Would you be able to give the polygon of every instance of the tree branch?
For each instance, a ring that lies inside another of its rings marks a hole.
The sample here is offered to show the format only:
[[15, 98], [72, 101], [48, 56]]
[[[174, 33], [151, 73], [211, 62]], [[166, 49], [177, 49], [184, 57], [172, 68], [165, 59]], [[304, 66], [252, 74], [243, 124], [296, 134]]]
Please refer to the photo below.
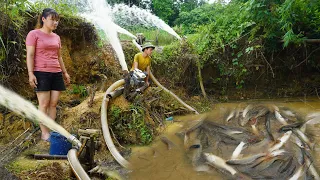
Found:
[[314, 50], [308, 55], [306, 59], [301, 62], [296, 66], [293, 68], [295, 68], [299, 66], [306, 61], [307, 61], [312, 54], [319, 49], [320, 49], [320, 47]]
[[272, 66], [270, 64], [265, 57], [261, 51], [260, 52], [263, 58], [266, 62], [270, 68], [272, 73], [273, 78], [275, 78], [275, 74], [274, 74]]

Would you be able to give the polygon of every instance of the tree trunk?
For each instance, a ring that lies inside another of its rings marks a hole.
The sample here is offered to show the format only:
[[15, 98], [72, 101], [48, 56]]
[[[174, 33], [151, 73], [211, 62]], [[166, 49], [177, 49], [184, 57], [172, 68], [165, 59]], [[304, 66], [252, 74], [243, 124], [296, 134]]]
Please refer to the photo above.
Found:
[[207, 96], [204, 88], [201, 72], [200, 61], [198, 58], [197, 62], [198, 72], [198, 77], [200, 86], [202, 93], [202, 95], [205, 97], [203, 98], [207, 98]]

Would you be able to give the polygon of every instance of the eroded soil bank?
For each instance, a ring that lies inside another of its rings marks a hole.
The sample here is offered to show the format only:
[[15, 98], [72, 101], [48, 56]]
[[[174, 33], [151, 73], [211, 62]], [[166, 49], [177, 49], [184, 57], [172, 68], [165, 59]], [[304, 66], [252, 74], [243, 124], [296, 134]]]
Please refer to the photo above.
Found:
[[[111, 46], [102, 42], [97, 36], [94, 26], [79, 19], [69, 19], [62, 22], [56, 33], [61, 35], [63, 59], [70, 75], [72, 83], [62, 95], [58, 105], [58, 113], [56, 121], [70, 132], [76, 134], [78, 130], [88, 128], [101, 129], [100, 116], [100, 108], [104, 91], [114, 82], [122, 78], [121, 70]], [[223, 83], [216, 78], [216, 67], [206, 66], [202, 72], [205, 84], [209, 93], [209, 99], [204, 99], [201, 95], [197, 79], [196, 66], [193, 54], [178, 54], [176, 58], [169, 63], [164, 61], [154, 63], [152, 70], [161, 83], [180, 97], [200, 112], [210, 111], [216, 104], [230, 100], [243, 100], [261, 98], [285, 97], [305, 94], [305, 96], [317, 94], [317, 84], [319, 79], [317, 75], [302, 69], [303, 65], [298, 67], [290, 73], [300, 72], [295, 76], [287, 77], [288, 70], [282, 71], [279, 63], [274, 71], [279, 74], [279, 79], [272, 81], [272, 77], [266, 77], [264, 73], [267, 69], [267, 65], [257, 64], [251, 68], [255, 75], [249, 79], [250, 84], [242, 89], [232, 85], [222, 86]], [[131, 152], [130, 146], [150, 144], [157, 136], [166, 130], [166, 117], [189, 114], [189, 112], [167, 94], [153, 85], [142, 96], [138, 96], [133, 103], [127, 102], [122, 96], [110, 102], [108, 113], [109, 123], [113, 132], [113, 137], [119, 150], [127, 157]], [[49, 145], [39, 141], [39, 131], [21, 144], [17, 143], [9, 144], [21, 135], [17, 142], [22, 142], [26, 137], [37, 125], [1, 107], [0, 112], [0, 151], [1, 157], [10, 153], [6, 166], [13, 174], [1, 168], [0, 177], [7, 177], [4, 179], [15, 179], [14, 174], [22, 179], [51, 179], [72, 178], [66, 161], [58, 161], [34, 160], [28, 156], [35, 153], [47, 153]], [[18, 59], [13, 53], [6, 62], [6, 70], [1, 83], [37, 105], [35, 93], [29, 86], [25, 62]], [[95, 156], [96, 164], [112, 164], [113, 160], [101, 135], [99, 146]], [[133, 55], [139, 51], [130, 43], [122, 43], [127, 63], [130, 68]], [[24, 35], [34, 27], [35, 19], [32, 19], [24, 29]], [[17, 39], [16, 33], [6, 28], [12, 39]], [[21, 38], [20, 47], [16, 47], [21, 56], [24, 52]], [[285, 60], [285, 55], [291, 52], [285, 52], [277, 57]], [[121, 168], [115, 165], [110, 165], [115, 169]], [[161, 52], [158, 52], [157, 57], [161, 56]], [[228, 83], [233, 84], [232, 79]], [[10, 151], [15, 147], [16, 151]], [[304, 88], [310, 85], [309, 89]], [[102, 176], [97, 178], [106, 178]]]

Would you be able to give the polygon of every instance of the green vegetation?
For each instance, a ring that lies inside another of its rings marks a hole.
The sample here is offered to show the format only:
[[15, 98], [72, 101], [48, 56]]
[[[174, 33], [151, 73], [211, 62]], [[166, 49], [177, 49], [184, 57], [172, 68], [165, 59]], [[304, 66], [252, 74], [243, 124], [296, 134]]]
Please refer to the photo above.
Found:
[[150, 1], [140, 0], [129, 0], [131, 1], [123, 0], [111, 0], [107, 2], [113, 5], [114, 4], [118, 4], [123, 3], [129, 6], [133, 6], [134, 5], [136, 6], [144, 9], [148, 9], [154, 14], [167, 23], [171, 26], [173, 26], [175, 21], [179, 16], [179, 13], [184, 12], [188, 12], [204, 4], [205, 4], [205, 0], [188, 0], [184, 1], [166, 0], [154, 0]]
[[37, 12], [38, 14], [42, 13], [42, 10], [49, 7], [54, 9], [58, 12], [60, 16], [65, 17], [77, 17], [78, 9], [75, 4], [67, 0], [59, 0], [59, 4], [58, 2], [57, 4], [55, 0], [47, 0], [43, 1], [38, 1], [33, 4], [30, 4], [30, 10], [33, 12]]
[[149, 144], [152, 140], [153, 138], [151, 130], [146, 124], [145, 121], [145, 111], [143, 107], [137, 104], [133, 104], [129, 106], [129, 108], [124, 110], [117, 106], [112, 105], [108, 112], [111, 126], [115, 134], [117, 134], [117, 139], [121, 142], [123, 142], [127, 144], [137, 144], [144, 145]]
[[38, 14], [46, 7], [51, 7], [56, 9], [60, 13], [62, 21], [69, 18], [74, 17], [76, 10], [75, 6], [71, 4], [67, 4], [67, 0], [61, 1], [57, 3], [53, 0], [42, 1], [37, 3], [33, 4], [26, 0], [12, 0], [8, 1], [1, 1], [0, 4], [0, 69], [1, 73], [0, 78], [0, 83], [7, 84], [10, 76], [17, 75], [25, 69], [25, 64], [24, 64], [26, 57], [25, 42], [25, 38], [29, 30], [33, 29], [34, 25], [30, 28], [30, 24], [35, 24]]
[[[319, 13], [320, 5], [319, 1], [310, 0], [304, 1], [287, 0], [283, 1], [273, 0], [269, 1], [265, 0], [261, 1], [253, 0], [233, 0], [227, 5], [219, 3], [207, 4], [196, 8], [191, 11], [186, 11], [180, 12], [179, 16], [175, 21], [180, 33], [184, 34], [188, 37], [187, 42], [193, 45], [189, 52], [193, 53], [199, 61], [195, 63], [199, 67], [199, 82], [203, 81], [205, 87], [209, 87], [210, 92], [219, 90], [220, 95], [224, 95], [228, 94], [228, 89], [235, 88], [239, 90], [250, 87], [250, 84], [256, 83], [253, 79], [253, 77], [265, 79], [262, 86], [266, 86], [271, 79], [276, 77], [281, 82], [288, 82], [288, 75], [282, 76], [282, 74], [288, 74], [296, 70], [291, 68], [302, 66], [301, 62], [308, 61], [305, 68], [314, 71], [319, 70], [319, 65], [315, 63], [317, 58], [314, 53], [319, 49], [312, 44], [306, 44], [304, 39], [319, 39], [320, 18]], [[156, 59], [163, 59], [162, 65], [168, 64], [170, 70], [170, 66], [181, 67], [181, 63], [172, 64], [185, 55], [179, 51], [179, 44], [175, 44], [173, 48], [169, 51], [164, 50], [161, 56], [155, 55]], [[291, 50], [296, 52], [303, 55], [305, 50], [311, 53], [298, 58], [290, 53], [287, 56], [285, 61], [274, 54], [284, 54]], [[175, 71], [170, 75], [174, 77], [180, 71]], [[200, 78], [203, 71], [207, 72], [202, 79]], [[175, 77], [172, 82], [177, 82]], [[212, 72], [208, 73], [209, 68]], [[281, 67], [280, 71], [277, 67]], [[294, 73], [302, 73], [298, 71]]]
[[[168, 79], [171, 85], [181, 85], [193, 92], [198, 92], [201, 88], [207, 88], [209, 93], [218, 93], [224, 95], [228, 94], [228, 89], [233, 88], [240, 90], [248, 88], [253, 82], [253, 77], [260, 77], [261, 73], [265, 74], [260, 78], [274, 78], [278, 75], [292, 71], [292, 67], [298, 67], [302, 66], [301, 62], [308, 62], [305, 69], [313, 71], [318, 69], [320, 65], [316, 60], [317, 49], [311, 45], [305, 44], [305, 39], [318, 39], [320, 30], [320, 2], [312, 0], [281, 0], [260, 1], [254, 0], [233, 0], [228, 4], [221, 3], [222, 1], [212, 4], [208, 4], [203, 1], [174, 1], [170, 0], [149, 2], [137, 0], [133, 1], [111, 0], [110, 4], [124, 3], [130, 6], [135, 5], [149, 10], [173, 27], [179, 34], [188, 37], [185, 42], [190, 45], [186, 50], [184, 43], [177, 43], [176, 38], [162, 30], [141, 27], [139, 24], [122, 26], [133, 34], [143, 33], [147, 39], [158, 45], [166, 45], [161, 53], [154, 55], [154, 71], [158, 76], [173, 77]], [[24, 28], [28, 22], [34, 22], [37, 14], [45, 7], [55, 8], [61, 15], [61, 26], [77, 26], [79, 19], [76, 15], [77, 9], [74, 3], [64, 0], [57, 3], [53, 0], [48, 0], [31, 4], [24, 0], [2, 1], [0, 9], [5, 18], [1, 21], [0, 42], [0, 59], [2, 71], [1, 82], [7, 81], [9, 76], [24, 70], [20, 62], [25, 59], [24, 40], [27, 32]], [[294, 48], [300, 49], [304, 54], [297, 58], [293, 55], [287, 60], [277, 59], [275, 55]], [[102, 36], [96, 43], [99, 47], [103, 47], [103, 33], [97, 32]], [[127, 40], [132, 40], [125, 35], [120, 35], [120, 39]], [[79, 40], [70, 31], [73, 40]], [[279, 65], [283, 70], [278, 70]], [[187, 71], [187, 76], [182, 75]], [[18, 50], [19, 54], [13, 53]]]
[[29, 170], [36, 170], [38, 168], [42, 168], [40, 167], [45, 166], [51, 163], [50, 161], [46, 161], [46, 162], [42, 164], [38, 163], [35, 163], [33, 159], [19, 158], [21, 159], [17, 159], [6, 166], [7, 169], [11, 171], [17, 173], [21, 173], [22, 171]]
[[[133, 27], [128, 27], [127, 30], [128, 30], [134, 35], [138, 34], [136, 33], [141, 33], [145, 36], [147, 41], [151, 41], [153, 44], [161, 46], [162, 45], [167, 45], [176, 40], [176, 39], [177, 38], [163, 30], [152, 28], [135, 27], [137, 26]], [[131, 41], [132, 39], [133, 38], [123, 34], [119, 34], [119, 39], [123, 40], [127, 40]]]
[[1, 1], [0, 4], [0, 64], [0, 71], [2, 72], [0, 76], [0, 83], [7, 83], [9, 76], [21, 72], [22, 67], [18, 64], [22, 60], [23, 46], [24, 27], [26, 24], [25, 20], [27, 16], [29, 19], [31, 15], [26, 11], [29, 4], [26, 0], [17, 0], [13, 2], [11, 1]]
[[155, 52], [153, 55], [153, 61], [152, 68], [156, 74], [157, 77], [164, 77], [170, 80], [171, 86], [184, 84], [194, 82], [194, 78], [197, 77], [193, 75], [196, 73], [195, 64], [196, 60], [199, 58], [194, 52], [192, 44], [186, 41], [181, 42], [177, 41], [173, 43], [164, 47], [162, 53]]
[[86, 97], [88, 96], [88, 92], [85, 86], [81, 85], [78, 85], [74, 84], [73, 83], [72, 88], [69, 93], [72, 94], [77, 94], [82, 98]]

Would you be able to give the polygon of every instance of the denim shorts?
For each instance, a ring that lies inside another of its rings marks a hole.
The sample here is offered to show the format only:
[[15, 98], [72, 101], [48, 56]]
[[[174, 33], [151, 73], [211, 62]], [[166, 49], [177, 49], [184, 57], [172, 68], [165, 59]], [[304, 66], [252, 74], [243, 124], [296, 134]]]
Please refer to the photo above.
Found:
[[37, 86], [35, 89], [36, 92], [43, 91], [49, 91], [53, 90], [58, 91], [62, 91], [66, 90], [62, 75], [62, 72], [46, 72], [34, 71], [34, 75], [36, 76], [37, 80]]

